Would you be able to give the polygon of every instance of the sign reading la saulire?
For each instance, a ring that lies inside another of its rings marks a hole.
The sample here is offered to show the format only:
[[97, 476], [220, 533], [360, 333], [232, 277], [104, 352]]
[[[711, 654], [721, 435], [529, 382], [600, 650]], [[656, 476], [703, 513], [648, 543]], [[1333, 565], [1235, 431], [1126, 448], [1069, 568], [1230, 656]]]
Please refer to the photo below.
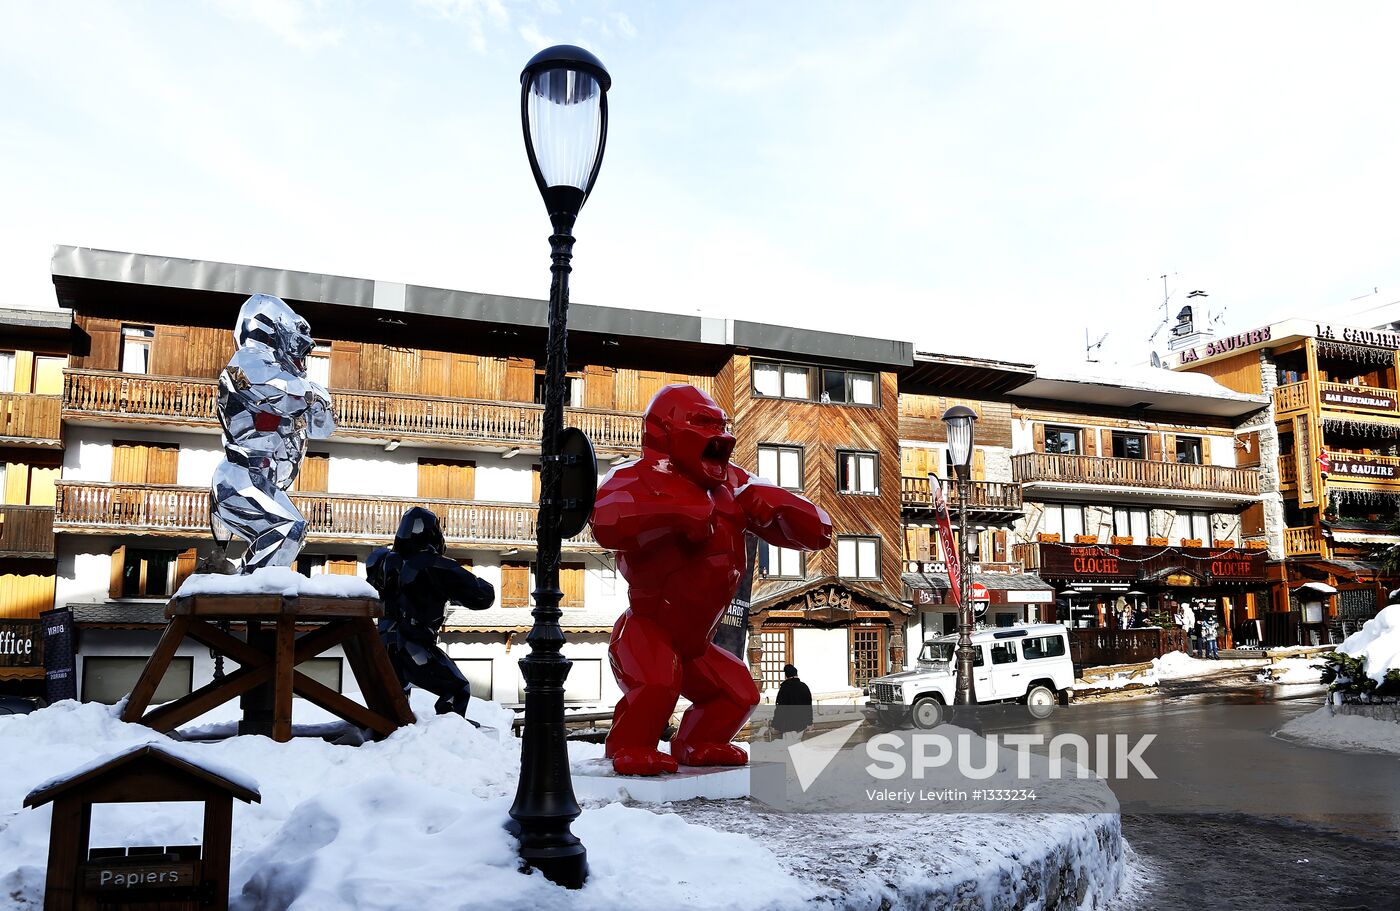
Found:
[[1164, 548], [1140, 545], [1080, 545], [1040, 543], [1040, 575], [1064, 578], [1092, 578], [1131, 581], [1165, 571], [1186, 570], [1223, 581], [1264, 582], [1265, 551], [1246, 551], [1235, 549], [1197, 548]]
[[1363, 455], [1355, 455], [1335, 452], [1330, 454], [1328, 475], [1333, 478], [1354, 478], [1388, 480], [1400, 479], [1400, 466], [1394, 463], [1375, 460]]

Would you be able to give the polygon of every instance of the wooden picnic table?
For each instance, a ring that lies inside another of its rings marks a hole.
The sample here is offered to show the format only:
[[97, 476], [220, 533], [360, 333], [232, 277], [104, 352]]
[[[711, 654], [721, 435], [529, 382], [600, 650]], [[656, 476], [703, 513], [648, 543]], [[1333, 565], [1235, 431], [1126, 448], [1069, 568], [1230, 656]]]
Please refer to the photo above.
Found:
[[[239, 731], [265, 733], [282, 743], [292, 737], [292, 699], [294, 694], [382, 738], [415, 720], [377, 632], [376, 622], [384, 610], [379, 599], [252, 594], [209, 594], [174, 598], [165, 609], [168, 625], [136, 684], [121, 715], [123, 721], [140, 723], [166, 733], [226, 702], [265, 687], [272, 691], [271, 729], [261, 731], [256, 721], [249, 725], [249, 700], [244, 700], [245, 720]], [[240, 667], [176, 700], [147, 711], [157, 687], [182, 642], [188, 638], [237, 663]], [[340, 645], [366, 702], [363, 706], [301, 672], [295, 666]], [[247, 630], [244, 639], [221, 627], [237, 623]]]

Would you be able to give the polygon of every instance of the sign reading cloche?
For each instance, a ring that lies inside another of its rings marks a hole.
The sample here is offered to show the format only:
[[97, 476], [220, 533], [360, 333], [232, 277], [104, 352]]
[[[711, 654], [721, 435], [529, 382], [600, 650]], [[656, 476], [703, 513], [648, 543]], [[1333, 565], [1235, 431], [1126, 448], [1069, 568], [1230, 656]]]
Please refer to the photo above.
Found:
[[1183, 571], [1220, 581], [1239, 582], [1263, 582], [1266, 552], [1235, 549], [1160, 547], [1133, 545], [1116, 546], [1098, 545], [1075, 545], [1043, 543], [1036, 545], [1040, 551], [1040, 576], [1064, 579], [1130, 581]]
[[1329, 476], [1334, 479], [1343, 478], [1356, 478], [1390, 480], [1400, 478], [1400, 467], [1391, 462], [1380, 462], [1364, 456], [1334, 453], [1331, 454]]

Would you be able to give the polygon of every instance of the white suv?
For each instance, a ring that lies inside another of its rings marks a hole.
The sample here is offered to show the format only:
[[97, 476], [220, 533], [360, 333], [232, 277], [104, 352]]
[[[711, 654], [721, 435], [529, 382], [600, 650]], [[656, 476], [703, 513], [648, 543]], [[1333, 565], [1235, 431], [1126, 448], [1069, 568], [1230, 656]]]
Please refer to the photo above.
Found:
[[[1048, 716], [1058, 701], [1067, 700], [1074, 677], [1066, 627], [1056, 624], [1037, 624], [979, 630], [973, 633], [973, 693], [976, 704], [1012, 701], [1025, 702], [1036, 717]], [[945, 706], [953, 704], [956, 688], [956, 634], [926, 641], [919, 657], [917, 668], [877, 678], [868, 686], [868, 711], [885, 723], [902, 721], [907, 715], [917, 727], [932, 728], [941, 722]]]

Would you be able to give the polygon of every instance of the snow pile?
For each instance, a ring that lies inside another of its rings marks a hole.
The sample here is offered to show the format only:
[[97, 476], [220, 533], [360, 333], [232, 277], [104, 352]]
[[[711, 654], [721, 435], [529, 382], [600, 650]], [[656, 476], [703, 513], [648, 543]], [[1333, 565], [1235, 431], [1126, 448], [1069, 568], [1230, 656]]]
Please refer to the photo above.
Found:
[[1095, 385], [1120, 387], [1128, 389], [1237, 400], [1264, 402], [1263, 397], [1238, 392], [1219, 383], [1212, 377], [1204, 373], [1180, 372], [1138, 365], [1072, 363], [1068, 364], [1042, 364], [1037, 366], [1036, 372], [1039, 379]]
[[[261, 804], [234, 803], [232, 908], [247, 910], [267, 908], [489, 908], [494, 909], [653, 907], [800, 907], [822, 893], [821, 885], [787, 873], [772, 851], [750, 837], [714, 831], [681, 818], [617, 804], [588, 809], [573, 827], [588, 847], [592, 875], [586, 889], [568, 893], [537, 875], [518, 874], [514, 840], [504, 831], [519, 772], [519, 744], [510, 734], [511, 713], [495, 704], [473, 699], [470, 714], [499, 733], [477, 729], [453, 715], [434, 716], [430, 693], [412, 705], [420, 720], [379, 743], [349, 748], [307, 738], [280, 745], [264, 737], [235, 737], [215, 743], [177, 743], [142, 726], [120, 723], [112, 706], [63, 702], [30, 715], [0, 717], [0, 755], [6, 756], [7, 774], [0, 778], [0, 891], [15, 907], [37, 909], [41, 904], [51, 809], [21, 810], [23, 796], [46, 780], [105, 755], [148, 742], [201, 763], [211, 762], [258, 780]], [[150, 811], [149, 804], [104, 807], [104, 825], [94, 825], [93, 845], [192, 844], [186, 815]]]
[[363, 579], [348, 575], [324, 574], [309, 578], [287, 567], [262, 567], [246, 575], [194, 574], [187, 578], [176, 593], [177, 598], [198, 595], [259, 594], [356, 598], [378, 598], [378, 593]]
[[1152, 674], [1160, 681], [1167, 681], [1210, 676], [1221, 672], [1246, 668], [1258, 667], [1261, 662], [1257, 659], [1201, 659], [1195, 658], [1184, 652], [1174, 651], [1152, 660]]
[[1400, 725], [1386, 718], [1348, 710], [1344, 707], [1324, 706], [1318, 710], [1291, 720], [1275, 734], [1282, 739], [1319, 747], [1349, 751], [1374, 752], [1400, 755]]
[[1365, 674], [1379, 685], [1383, 682], [1387, 672], [1393, 670], [1400, 671], [1400, 604], [1392, 604], [1380, 611], [1377, 616], [1367, 621], [1362, 628], [1350, 636], [1338, 647], [1338, 651], [1364, 662]]
[[1082, 691], [1116, 690], [1128, 687], [1150, 687], [1159, 684], [1155, 668], [1144, 670], [1116, 671], [1104, 676], [1078, 681], [1071, 685], [1071, 690]]
[[1292, 685], [1301, 684], [1321, 685], [1322, 671], [1316, 659], [1301, 657], [1289, 657], [1276, 662], [1262, 670], [1256, 679], [1261, 682]]

